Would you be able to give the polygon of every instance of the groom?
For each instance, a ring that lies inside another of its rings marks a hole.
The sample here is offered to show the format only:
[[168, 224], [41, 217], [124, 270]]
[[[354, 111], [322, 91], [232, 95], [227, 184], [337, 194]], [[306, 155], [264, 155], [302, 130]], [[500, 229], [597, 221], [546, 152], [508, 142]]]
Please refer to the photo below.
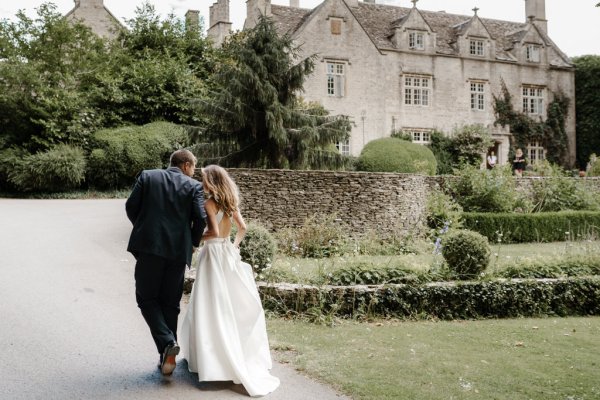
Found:
[[163, 375], [171, 375], [176, 365], [176, 357], [180, 349], [177, 343], [177, 323], [183, 289], [185, 266], [191, 264], [192, 252], [199, 244], [205, 225], [206, 213], [204, 207], [203, 187], [201, 183], [191, 178], [195, 172], [196, 158], [189, 150], [177, 150], [171, 155], [169, 168], [165, 170], [145, 170], [140, 174], [126, 203], [126, 213], [133, 226], [127, 250], [135, 256], [137, 262], [135, 268], [136, 296], [137, 303], [150, 330], [160, 355], [160, 367]]

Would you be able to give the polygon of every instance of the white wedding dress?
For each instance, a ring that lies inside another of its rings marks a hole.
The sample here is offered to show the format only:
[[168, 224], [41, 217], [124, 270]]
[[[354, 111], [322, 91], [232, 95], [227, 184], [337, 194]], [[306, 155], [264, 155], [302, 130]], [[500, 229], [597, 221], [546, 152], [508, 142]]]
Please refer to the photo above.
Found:
[[[196, 276], [186, 314], [183, 320], [179, 340], [183, 357], [187, 360], [189, 371], [198, 373], [199, 381], [232, 381], [237, 384], [242, 384], [250, 396], [263, 396], [273, 391], [279, 386], [280, 380], [269, 373], [272, 365], [266, 329], [264, 313], [251, 266], [242, 262], [238, 251], [228, 237], [207, 240], [201, 250], [198, 258]], [[223, 212], [219, 212], [217, 218], [220, 224]]]

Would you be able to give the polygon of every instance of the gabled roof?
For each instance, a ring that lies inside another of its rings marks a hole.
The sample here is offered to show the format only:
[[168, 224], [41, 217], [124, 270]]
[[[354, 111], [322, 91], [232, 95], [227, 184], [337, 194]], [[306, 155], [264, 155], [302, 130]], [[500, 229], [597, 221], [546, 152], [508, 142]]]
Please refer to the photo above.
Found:
[[[353, 14], [377, 47], [381, 50], [396, 49], [392, 39], [395, 29], [408, 15], [412, 8], [370, 3], [358, 2], [358, 7], [350, 9]], [[440, 54], [453, 55], [458, 55], [458, 50], [454, 45], [457, 33], [462, 32], [462, 28], [468, 27], [473, 16], [452, 14], [441, 11], [437, 12], [418, 10], [426, 22], [437, 35], [436, 52]], [[528, 30], [529, 24], [478, 17], [491, 36], [496, 42], [496, 59], [515, 62], [515, 58], [509, 51], [514, 48], [515, 41], [519, 41]], [[309, 17], [318, 10], [319, 6], [312, 10], [284, 6], [272, 5], [271, 10], [279, 32], [293, 34], [303, 23]], [[561, 66], [571, 66], [569, 59], [542, 31], [538, 29], [545, 41], [551, 44], [562, 59]]]

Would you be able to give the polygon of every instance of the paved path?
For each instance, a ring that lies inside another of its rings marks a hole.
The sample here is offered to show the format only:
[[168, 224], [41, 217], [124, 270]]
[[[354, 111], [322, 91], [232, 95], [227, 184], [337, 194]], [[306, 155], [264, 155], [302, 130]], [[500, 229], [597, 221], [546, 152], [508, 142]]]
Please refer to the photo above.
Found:
[[[0, 399], [62, 399], [139, 399], [182, 400], [241, 399], [248, 398], [242, 386], [225, 383], [197, 383], [197, 375], [188, 372], [184, 361], [180, 361], [172, 378], [164, 379], [155, 367], [157, 356], [152, 339], [135, 303], [133, 274], [134, 264], [132, 257], [125, 250], [130, 227], [124, 211], [124, 200], [16, 200], [0, 199]], [[323, 400], [344, 398], [331, 389], [308, 379], [283, 364], [275, 364], [273, 374], [281, 378], [282, 384], [278, 390], [264, 399], [314, 399]]]

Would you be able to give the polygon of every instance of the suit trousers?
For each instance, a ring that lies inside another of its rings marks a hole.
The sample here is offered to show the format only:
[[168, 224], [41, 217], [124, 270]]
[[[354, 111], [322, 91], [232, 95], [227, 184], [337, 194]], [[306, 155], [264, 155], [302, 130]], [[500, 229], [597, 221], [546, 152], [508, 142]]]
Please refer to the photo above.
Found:
[[166, 259], [161, 257], [144, 253], [139, 253], [135, 268], [136, 298], [138, 306], [150, 330], [158, 351], [160, 355], [169, 343], [177, 340], [177, 324], [183, 290], [184, 277], [186, 265], [185, 261], [178, 261]]

